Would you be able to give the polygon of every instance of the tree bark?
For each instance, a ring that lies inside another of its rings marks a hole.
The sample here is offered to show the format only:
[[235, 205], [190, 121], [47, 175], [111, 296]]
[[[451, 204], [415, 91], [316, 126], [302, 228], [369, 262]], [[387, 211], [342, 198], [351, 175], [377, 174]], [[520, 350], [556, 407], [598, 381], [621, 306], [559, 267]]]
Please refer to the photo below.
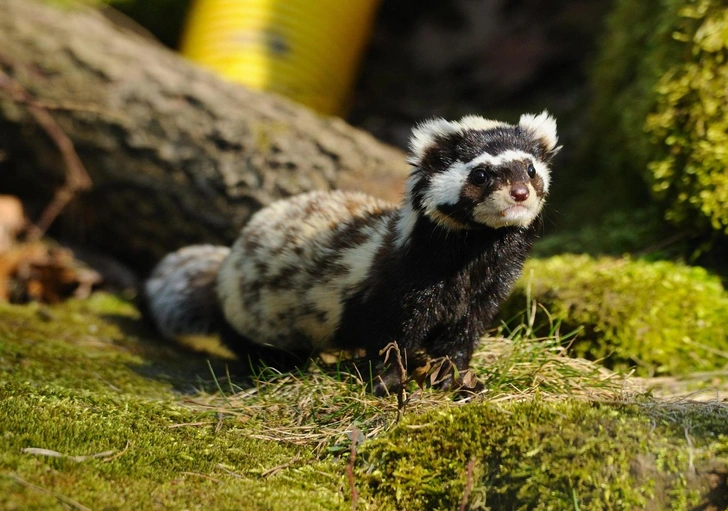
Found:
[[[252, 91], [221, 80], [149, 40], [111, 23], [99, 12], [89, 9], [61, 10], [29, 0], [0, 0], [0, 69], [27, 92], [34, 105], [46, 109], [71, 140], [93, 183], [64, 213], [60, 234], [109, 252], [143, 270], [168, 251], [187, 244], [203, 242], [229, 244], [253, 212], [279, 198], [314, 189], [357, 189], [397, 201], [407, 169], [403, 154], [334, 118], [323, 118], [287, 100]], [[7, 89], [0, 89], [0, 193], [14, 193], [31, 206], [47, 202], [64, 180], [65, 166], [58, 149], [29, 113], [28, 102], [19, 101]]]

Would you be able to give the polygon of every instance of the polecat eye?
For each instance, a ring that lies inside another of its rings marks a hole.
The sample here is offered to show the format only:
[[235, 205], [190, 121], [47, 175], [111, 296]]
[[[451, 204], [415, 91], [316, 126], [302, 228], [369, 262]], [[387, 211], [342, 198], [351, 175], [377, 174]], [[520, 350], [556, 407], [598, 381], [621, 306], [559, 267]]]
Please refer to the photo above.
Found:
[[527, 170], [528, 177], [532, 179], [535, 178], [536, 174], [536, 172], [535, 168], [533, 164], [529, 164]]
[[487, 173], [483, 169], [479, 169], [474, 171], [471, 175], [470, 179], [473, 184], [477, 186], [484, 186], [488, 179]]

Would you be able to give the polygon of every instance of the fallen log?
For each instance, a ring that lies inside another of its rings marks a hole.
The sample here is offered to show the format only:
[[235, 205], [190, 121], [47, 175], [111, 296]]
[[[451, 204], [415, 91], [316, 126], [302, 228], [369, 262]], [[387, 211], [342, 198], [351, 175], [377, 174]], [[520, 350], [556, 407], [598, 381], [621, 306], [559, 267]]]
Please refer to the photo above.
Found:
[[68, 162], [56, 139], [33, 112], [46, 112], [70, 141], [92, 184], [72, 190], [75, 196], [54, 226], [58, 236], [98, 248], [145, 270], [167, 251], [193, 242], [229, 243], [253, 212], [277, 199], [314, 189], [356, 189], [397, 201], [407, 169], [402, 153], [335, 118], [323, 118], [283, 98], [252, 91], [213, 76], [145, 37], [115, 24], [96, 10], [85, 8], [61, 10], [32, 0], [0, 0], [0, 72], [0, 146], [0, 192], [18, 195], [36, 218], [67, 180]]

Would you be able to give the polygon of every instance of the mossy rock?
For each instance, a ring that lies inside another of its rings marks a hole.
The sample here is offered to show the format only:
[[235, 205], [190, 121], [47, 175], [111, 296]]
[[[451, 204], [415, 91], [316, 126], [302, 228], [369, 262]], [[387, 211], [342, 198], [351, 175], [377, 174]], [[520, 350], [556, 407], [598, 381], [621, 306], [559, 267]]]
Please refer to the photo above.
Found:
[[[549, 510], [562, 509], [616, 510], [649, 509], [698, 509], [710, 484], [706, 479], [689, 489], [685, 478], [700, 474], [693, 484], [728, 456], [728, 427], [723, 418], [709, 412], [696, 414], [675, 408], [663, 411], [664, 417], [648, 413], [642, 406], [615, 407], [572, 401], [553, 403], [533, 401], [501, 405], [483, 403], [455, 409], [437, 410], [425, 415], [410, 417], [389, 434], [364, 446], [359, 476], [368, 481], [369, 491], [385, 504], [378, 509], [457, 509], [470, 486], [467, 509]], [[687, 434], [683, 424], [690, 424]]]
[[528, 262], [514, 292], [504, 307], [501, 317], [510, 318], [526, 310], [529, 298], [544, 306], [536, 310], [535, 324], [538, 334], [545, 335], [558, 324], [562, 334], [579, 330], [570, 347], [575, 355], [603, 361], [608, 367], [624, 370], [635, 368], [639, 375], [676, 374], [724, 368], [728, 363], [728, 295], [720, 280], [703, 269], [665, 261], [651, 262], [639, 260], [608, 258], [593, 258], [583, 255], [564, 255], [541, 260], [535, 259]]
[[[353, 391], [345, 401], [343, 383], [320, 377], [307, 386], [306, 375], [270, 384], [271, 392], [232, 394], [236, 388], [224, 367], [154, 340], [131, 305], [107, 295], [95, 295], [90, 299], [49, 307], [0, 305], [0, 509], [153, 509], [352, 510], [352, 483], [360, 494], [357, 509], [387, 510], [456, 509], [467, 499], [467, 509], [686, 509], [696, 505], [719, 505], [727, 499], [728, 409], [719, 405], [681, 405], [660, 411], [663, 405], [648, 400], [628, 406], [600, 405], [574, 401], [550, 402], [518, 390], [510, 401], [500, 394], [499, 404], [485, 402], [492, 394], [481, 395], [478, 403], [456, 403], [442, 398], [425, 407], [421, 395], [409, 403], [397, 428], [396, 397], [390, 398], [391, 417], [382, 414], [388, 402]], [[317, 450], [319, 436], [301, 444], [301, 419], [312, 411], [322, 431], [336, 425], [344, 429], [376, 422], [377, 435], [360, 444], [352, 479], [348, 478], [350, 443]], [[361, 410], [350, 419], [335, 407], [308, 408], [318, 392], [340, 407]], [[297, 420], [286, 429], [279, 416], [295, 416]], [[288, 431], [292, 438], [271, 438], [278, 428]], [[228, 389], [228, 395], [205, 393], [210, 388]], [[221, 379], [212, 383], [210, 370]], [[365, 398], [370, 405], [358, 407]]]
[[618, 0], [608, 21], [607, 34], [594, 73], [595, 98], [588, 161], [616, 182], [628, 181], [632, 175], [643, 175], [669, 220], [681, 226], [728, 234], [728, 97], [725, 87], [728, 77], [728, 3], [724, 0], [650, 0], [642, 2]]

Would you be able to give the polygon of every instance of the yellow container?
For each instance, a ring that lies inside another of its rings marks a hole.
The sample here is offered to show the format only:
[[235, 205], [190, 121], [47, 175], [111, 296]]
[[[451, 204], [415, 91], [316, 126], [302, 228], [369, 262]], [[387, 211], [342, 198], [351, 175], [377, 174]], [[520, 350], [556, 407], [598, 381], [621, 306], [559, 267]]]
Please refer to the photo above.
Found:
[[341, 114], [344, 110], [353, 85], [359, 61], [369, 34], [379, 0], [196, 0], [192, 8], [182, 40], [182, 53], [190, 59], [230, 80], [242, 83], [253, 88], [282, 94], [325, 114]]

